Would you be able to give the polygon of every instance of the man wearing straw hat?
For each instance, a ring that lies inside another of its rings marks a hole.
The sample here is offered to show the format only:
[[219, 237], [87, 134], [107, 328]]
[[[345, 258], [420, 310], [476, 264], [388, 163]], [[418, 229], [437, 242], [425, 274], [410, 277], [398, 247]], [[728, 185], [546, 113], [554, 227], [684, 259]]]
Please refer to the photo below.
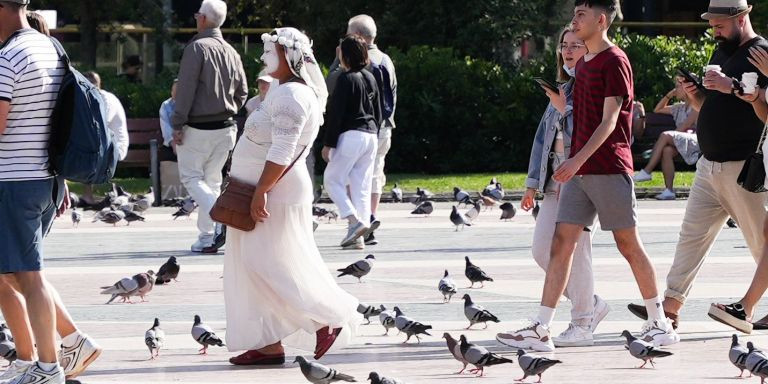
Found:
[[[703, 90], [689, 82], [685, 83], [685, 90], [694, 109], [699, 111], [697, 134], [703, 156], [699, 161], [686, 209], [672, 267], [667, 277], [667, 289], [663, 303], [665, 312], [677, 328], [677, 319], [706, 256], [729, 216], [737, 222], [753, 257], [758, 262], [762, 257], [766, 194], [749, 192], [738, 185], [736, 181], [746, 159], [756, 151], [763, 129], [762, 120], [768, 111], [767, 105], [744, 95], [745, 85], [741, 80], [757, 75], [757, 85], [763, 87], [768, 83], [768, 79], [748, 60], [750, 49], [757, 47], [768, 49], [768, 42], [753, 31], [749, 16], [752, 6], [745, 0], [711, 0], [707, 12], [701, 15], [702, 19], [708, 20], [719, 46], [704, 69]], [[640, 317], [646, 316], [644, 306], [629, 304], [629, 311]], [[714, 306], [710, 310], [710, 316], [715, 317], [727, 313], [722, 308]], [[699, 68], [688, 68], [697, 73]]]

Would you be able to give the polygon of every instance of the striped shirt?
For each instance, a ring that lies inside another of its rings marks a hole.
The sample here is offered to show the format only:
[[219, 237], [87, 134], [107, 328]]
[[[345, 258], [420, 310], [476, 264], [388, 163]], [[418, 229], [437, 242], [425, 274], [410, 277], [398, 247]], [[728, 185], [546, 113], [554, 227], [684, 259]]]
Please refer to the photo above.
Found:
[[48, 155], [48, 143], [51, 126], [51, 116], [65, 69], [52, 43], [48, 37], [32, 29], [23, 29], [14, 33], [0, 48], [0, 100], [11, 103], [5, 131], [0, 136], [0, 181], [36, 180], [50, 178]]
[[573, 94], [573, 107], [574, 123], [570, 156], [572, 157], [584, 147], [602, 122], [605, 99], [611, 97], [622, 97], [623, 99], [619, 116], [615, 128], [609, 136], [581, 167], [576, 175], [595, 174], [633, 174], [633, 161], [630, 147], [632, 106], [634, 97], [632, 68], [626, 54], [619, 48], [614, 46], [595, 55], [590, 61], [580, 60], [576, 67], [576, 77]]

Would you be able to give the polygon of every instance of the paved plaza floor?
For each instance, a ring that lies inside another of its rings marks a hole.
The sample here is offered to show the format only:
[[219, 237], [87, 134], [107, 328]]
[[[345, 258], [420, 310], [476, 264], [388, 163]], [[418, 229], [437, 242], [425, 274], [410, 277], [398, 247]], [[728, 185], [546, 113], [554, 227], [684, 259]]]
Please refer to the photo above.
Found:
[[[341, 286], [366, 304], [399, 305], [408, 316], [433, 326], [432, 337], [403, 345], [404, 335], [382, 336], [384, 330], [375, 318], [371, 325], [360, 326], [354, 344], [326, 356], [321, 362], [364, 381], [372, 371], [410, 383], [510, 383], [522, 373], [516, 363], [487, 368], [485, 378], [454, 374], [462, 365], [451, 358], [440, 335], [444, 332], [467, 335], [469, 340], [517, 360], [512, 351], [495, 342], [495, 332], [517, 328], [536, 312], [545, 274], [533, 262], [530, 249], [534, 220], [530, 214], [520, 212], [511, 222], [499, 222], [499, 208], [481, 214], [476, 224], [456, 233], [449, 220], [450, 203], [436, 203], [435, 212], [428, 218], [410, 216], [411, 204], [384, 204], [380, 212], [382, 226], [376, 234], [381, 243], [362, 251], [342, 251], [337, 245], [346, 227], [342, 221], [321, 224], [315, 234], [322, 254], [330, 270], [338, 269], [371, 253], [377, 255], [373, 271], [359, 283], [353, 278], [338, 278]], [[148, 211], [147, 222], [115, 227], [101, 223], [90, 223], [88, 212], [79, 228], [72, 228], [69, 218], [59, 219], [45, 245], [47, 277], [60, 291], [79, 326], [99, 341], [106, 351], [79, 380], [83, 383], [305, 383], [297, 366], [291, 363], [279, 368], [257, 369], [230, 366], [226, 360], [234, 354], [222, 348], [212, 348], [208, 356], [197, 355], [198, 346], [189, 334], [194, 314], [198, 314], [222, 337], [226, 332], [221, 275], [223, 255], [198, 255], [186, 251], [196, 236], [194, 220], [171, 220], [171, 209], [157, 208]], [[640, 362], [630, 357], [618, 335], [624, 329], [638, 332], [643, 323], [626, 311], [628, 302], [642, 303], [628, 265], [617, 252], [609, 232], [596, 232], [593, 259], [597, 293], [607, 300], [612, 310], [598, 329], [594, 347], [558, 349], [556, 357], [564, 362], [544, 374], [544, 383], [649, 383], [729, 383], [739, 372], [726, 358], [733, 330], [709, 320], [705, 312], [712, 301], [729, 302], [741, 296], [748, 285], [755, 267], [739, 230], [725, 228], [706, 262], [681, 317], [681, 343], [668, 348], [675, 356], [657, 360], [656, 369], [634, 369]], [[672, 260], [686, 201], [639, 201], [641, 235], [657, 269], [661, 288]], [[177, 256], [182, 268], [178, 283], [155, 287], [145, 303], [105, 305], [107, 297], [99, 294], [99, 287], [112, 284], [121, 278], [151, 269], [156, 270], [171, 255]], [[503, 320], [485, 330], [467, 330], [460, 297], [465, 292]], [[143, 334], [158, 316], [168, 337], [159, 359], [150, 361]], [[481, 289], [466, 289], [468, 282], [464, 276], [464, 256], [468, 256], [496, 280]], [[447, 268], [461, 289], [451, 304], [443, 304], [436, 285]], [[556, 334], [566, 328], [570, 305], [563, 301], [553, 327]], [[768, 335], [757, 332], [743, 338], [768, 348]], [[295, 354], [312, 355], [305, 351], [288, 350], [290, 362]], [[760, 307], [760, 316], [768, 312], [768, 307]]]

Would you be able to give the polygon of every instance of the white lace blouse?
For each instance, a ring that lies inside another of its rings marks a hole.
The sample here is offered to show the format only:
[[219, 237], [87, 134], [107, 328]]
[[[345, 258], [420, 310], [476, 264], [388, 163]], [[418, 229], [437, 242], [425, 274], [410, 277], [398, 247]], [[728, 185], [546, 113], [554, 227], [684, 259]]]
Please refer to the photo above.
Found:
[[[278, 164], [287, 166], [294, 160], [294, 156], [305, 147], [312, 144], [317, 135], [322, 117], [317, 98], [310, 88], [300, 83], [292, 82], [281, 84], [274, 80], [265, 99], [253, 113], [247, 119], [245, 125], [244, 136], [255, 143], [270, 146], [265, 160]], [[308, 150], [301, 155], [306, 157]]]

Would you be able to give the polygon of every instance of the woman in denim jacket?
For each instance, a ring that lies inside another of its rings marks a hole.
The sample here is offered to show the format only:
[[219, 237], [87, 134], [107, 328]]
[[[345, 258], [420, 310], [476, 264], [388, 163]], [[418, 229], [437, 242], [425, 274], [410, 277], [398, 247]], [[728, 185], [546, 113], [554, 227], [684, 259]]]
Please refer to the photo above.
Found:
[[[558, 65], [558, 81], [563, 82], [559, 94], [542, 87], [551, 99], [537, 129], [529, 163], [529, 169], [526, 185], [527, 189], [521, 202], [521, 208], [527, 211], [533, 208], [536, 191], [544, 193], [544, 199], [539, 212], [534, 232], [532, 251], [535, 261], [545, 272], [548, 266], [558, 207], [560, 185], [551, 178], [554, 171], [569, 155], [573, 127], [572, 108], [572, 93], [576, 64], [587, 52], [587, 47], [567, 27], [560, 35], [557, 53]], [[553, 339], [555, 346], [560, 347], [593, 345], [593, 331], [609, 310], [607, 303], [594, 294], [594, 282], [591, 263], [591, 240], [592, 232], [584, 231], [575, 250], [572, 269], [565, 295], [572, 302], [571, 323], [568, 329]]]

